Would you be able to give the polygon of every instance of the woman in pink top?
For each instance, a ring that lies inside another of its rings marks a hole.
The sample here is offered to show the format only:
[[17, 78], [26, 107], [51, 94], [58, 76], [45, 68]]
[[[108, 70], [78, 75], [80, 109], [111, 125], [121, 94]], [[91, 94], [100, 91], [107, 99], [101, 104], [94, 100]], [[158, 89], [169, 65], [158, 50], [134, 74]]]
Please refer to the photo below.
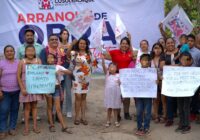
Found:
[[15, 50], [13, 46], [9, 45], [7, 45], [6, 47], [5, 45], [4, 51], [5, 59], [0, 61], [0, 139], [2, 139], [6, 137], [6, 133], [10, 134], [11, 135], [15, 135], [16, 133], [16, 127], [18, 114], [19, 106], [19, 93], [20, 91], [17, 80], [17, 68], [19, 61], [15, 59]]

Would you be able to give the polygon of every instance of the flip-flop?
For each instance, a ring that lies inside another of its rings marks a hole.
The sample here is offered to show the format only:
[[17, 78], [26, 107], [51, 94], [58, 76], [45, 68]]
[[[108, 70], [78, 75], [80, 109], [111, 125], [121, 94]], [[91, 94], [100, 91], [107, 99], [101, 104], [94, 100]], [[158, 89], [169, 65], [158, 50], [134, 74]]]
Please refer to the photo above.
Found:
[[37, 129], [33, 129], [34, 134], [35, 133], [38, 134], [42, 131], [38, 129]]
[[9, 135], [14, 136], [15, 136], [17, 132], [15, 131], [17, 130], [12, 129], [14, 130], [9, 130], [8, 133]]
[[79, 125], [80, 123], [80, 121], [79, 120], [75, 120], [74, 123], [75, 125]]
[[115, 126], [118, 127], [120, 127], [120, 123], [119, 122], [115, 122]]
[[105, 125], [105, 127], [110, 127], [111, 126], [111, 122], [108, 121]]
[[6, 133], [0, 133], [0, 139], [5, 139], [6, 137]]
[[73, 134], [73, 132], [67, 127], [65, 128], [64, 129], [63, 127], [62, 132], [65, 132], [69, 134]]
[[29, 131], [24, 130], [22, 134], [24, 135], [22, 136], [28, 136], [29, 135]]
[[159, 123], [160, 122], [160, 118], [158, 117], [156, 117], [154, 121], [155, 123]]
[[81, 123], [84, 125], [88, 125], [88, 124], [87, 120], [82, 120], [81, 118]]
[[56, 132], [55, 127], [56, 126], [49, 126], [49, 131], [52, 132]]

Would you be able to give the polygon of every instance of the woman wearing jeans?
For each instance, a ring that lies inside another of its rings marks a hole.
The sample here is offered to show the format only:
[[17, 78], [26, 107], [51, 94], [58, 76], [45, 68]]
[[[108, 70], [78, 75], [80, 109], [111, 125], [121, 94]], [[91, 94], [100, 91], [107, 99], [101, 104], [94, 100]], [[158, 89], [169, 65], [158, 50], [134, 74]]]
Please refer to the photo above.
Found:
[[[7, 133], [11, 135], [15, 135], [16, 133], [16, 127], [18, 115], [19, 105], [19, 92], [20, 94], [19, 86], [17, 80], [17, 70], [19, 61], [14, 58], [15, 54], [14, 46], [8, 45], [6, 47], [5, 45], [4, 51], [5, 59], [0, 61], [0, 139], [1, 139], [5, 138]], [[9, 122], [8, 120], [9, 118]]]

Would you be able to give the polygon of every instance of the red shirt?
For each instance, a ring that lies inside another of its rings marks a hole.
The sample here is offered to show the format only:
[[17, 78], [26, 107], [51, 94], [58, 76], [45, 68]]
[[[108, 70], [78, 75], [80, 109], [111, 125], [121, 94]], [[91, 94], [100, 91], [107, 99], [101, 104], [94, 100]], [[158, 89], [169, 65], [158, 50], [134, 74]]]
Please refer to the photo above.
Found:
[[113, 50], [108, 52], [110, 53], [112, 60], [112, 62], [117, 64], [118, 69], [128, 68], [128, 67], [132, 60], [132, 53], [133, 52], [129, 51], [125, 53], [124, 53], [120, 50]]

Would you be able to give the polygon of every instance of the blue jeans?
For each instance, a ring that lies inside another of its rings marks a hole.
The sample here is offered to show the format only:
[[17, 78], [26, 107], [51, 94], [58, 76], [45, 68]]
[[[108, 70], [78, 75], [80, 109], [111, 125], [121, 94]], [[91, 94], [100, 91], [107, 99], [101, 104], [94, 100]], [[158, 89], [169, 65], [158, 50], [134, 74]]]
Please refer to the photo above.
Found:
[[177, 99], [176, 97], [167, 97], [167, 120], [172, 121], [173, 121], [174, 117], [174, 113], [176, 112], [177, 106], [177, 101], [176, 103]]
[[71, 91], [72, 85], [72, 80], [70, 75], [65, 75], [64, 78], [64, 87], [63, 85], [64, 89], [64, 98], [63, 111], [64, 113], [71, 112], [72, 112], [72, 95]]
[[190, 122], [189, 118], [190, 114], [190, 109], [191, 97], [179, 97], [178, 99], [177, 97], [178, 107], [179, 112], [180, 124], [182, 126], [190, 126]]
[[[19, 95], [20, 91], [6, 92], [2, 91], [3, 93], [3, 99], [4, 100], [0, 101], [0, 132], [6, 132], [10, 130], [12, 130], [16, 128], [17, 121], [19, 108]], [[9, 119], [9, 124], [7, 124], [8, 122], [8, 117]]]
[[[145, 128], [143, 129], [149, 129], [150, 127], [151, 114], [152, 106], [152, 98], [135, 98], [136, 105], [137, 119], [137, 128], [140, 129]], [[143, 124], [143, 116], [144, 118], [144, 126], [143, 128], [142, 122]]]

